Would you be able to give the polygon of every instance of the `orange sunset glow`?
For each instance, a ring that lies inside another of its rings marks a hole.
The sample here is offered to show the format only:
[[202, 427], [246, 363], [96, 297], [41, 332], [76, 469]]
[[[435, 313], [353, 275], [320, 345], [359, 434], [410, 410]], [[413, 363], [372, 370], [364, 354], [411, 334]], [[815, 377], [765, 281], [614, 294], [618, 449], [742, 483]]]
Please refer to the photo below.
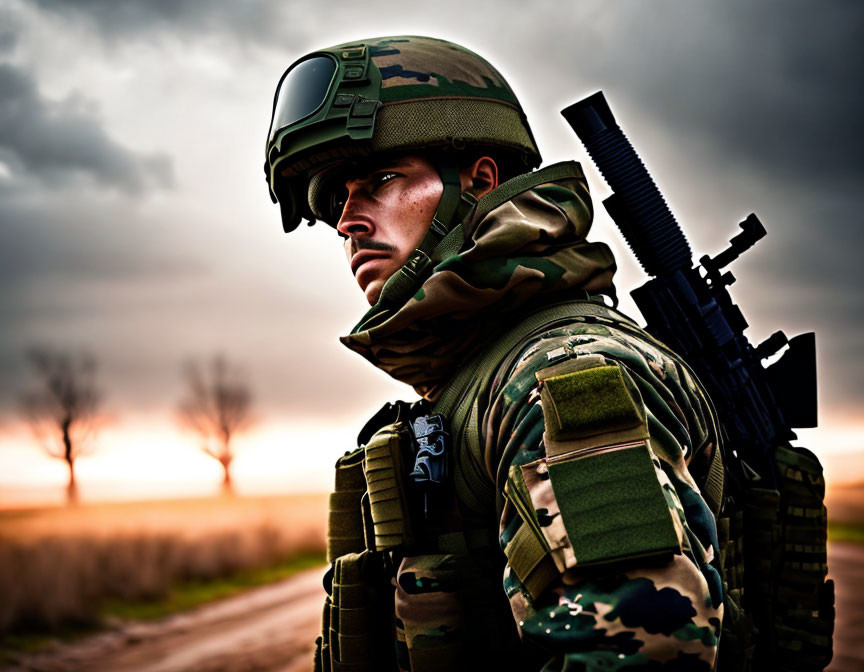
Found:
[[[82, 501], [94, 501], [212, 495], [217, 493], [222, 471], [217, 462], [203, 453], [198, 447], [196, 439], [169, 423], [119, 424], [101, 431], [91, 453], [79, 458], [76, 467]], [[324, 492], [332, 486], [332, 463], [353, 444], [353, 433], [338, 429], [295, 428], [274, 424], [264, 424], [236, 439], [236, 456], [232, 471], [238, 495], [275, 494], [287, 492]], [[4, 451], [0, 455], [0, 505], [7, 506], [62, 503], [67, 470], [63, 461], [45, 456], [22, 426], [17, 432], [6, 434]]]
[[[168, 422], [160, 423], [118, 424], [101, 432], [92, 452], [79, 459], [77, 469], [82, 501], [99, 501], [212, 495], [218, 493], [221, 471], [219, 465], [199, 449], [195, 439]], [[355, 432], [336, 427], [324, 430], [315, 427], [297, 428], [276, 423], [263, 423], [237, 439], [237, 454], [233, 469], [236, 488], [240, 495], [278, 494], [288, 492], [326, 492], [332, 485], [332, 462], [353, 445]], [[63, 503], [67, 471], [63, 462], [44, 455], [25, 428], [19, 426], [15, 431], [4, 433], [4, 449], [0, 456], [0, 507]], [[798, 443], [814, 450], [823, 462], [828, 485], [864, 482], [864, 460], [861, 455], [864, 424], [836, 422], [815, 430], [800, 430]]]

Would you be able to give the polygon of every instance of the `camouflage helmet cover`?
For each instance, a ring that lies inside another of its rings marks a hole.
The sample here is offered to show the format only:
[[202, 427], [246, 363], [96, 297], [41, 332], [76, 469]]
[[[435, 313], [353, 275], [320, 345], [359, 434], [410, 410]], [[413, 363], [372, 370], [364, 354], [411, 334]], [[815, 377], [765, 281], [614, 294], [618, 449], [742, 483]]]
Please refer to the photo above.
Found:
[[527, 170], [540, 164], [540, 156], [520, 103], [503, 77], [491, 64], [467, 49], [447, 41], [424, 37], [401, 36], [371, 39], [338, 45], [311, 53], [295, 62], [283, 75], [276, 92], [266, 150], [265, 171], [273, 200], [280, 202], [284, 229], [291, 232], [303, 218], [323, 218], [321, 181], [315, 177], [337, 162], [383, 153], [415, 149], [484, 147], [510, 156]]

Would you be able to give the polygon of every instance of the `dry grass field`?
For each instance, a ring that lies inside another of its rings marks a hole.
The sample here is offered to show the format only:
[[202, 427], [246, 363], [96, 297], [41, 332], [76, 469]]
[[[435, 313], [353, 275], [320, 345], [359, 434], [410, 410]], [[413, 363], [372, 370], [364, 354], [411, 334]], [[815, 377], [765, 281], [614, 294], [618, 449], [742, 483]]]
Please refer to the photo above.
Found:
[[843, 483], [830, 485], [826, 494], [826, 503], [829, 514], [829, 519], [839, 522], [843, 522], [852, 524], [859, 523], [864, 527], [864, 482], [858, 483]]
[[829, 539], [833, 541], [840, 541], [864, 544], [864, 483], [853, 483], [851, 484], [836, 484], [829, 487], [826, 494], [826, 504], [829, 516]]
[[[252, 570], [275, 568], [293, 558], [323, 551], [326, 519], [326, 495], [218, 498], [94, 504], [76, 507], [0, 511], [0, 634], [22, 629], [30, 631], [99, 622], [106, 612], [134, 617], [135, 610], [124, 610], [123, 604], [164, 600], [177, 584], [216, 582]], [[831, 486], [827, 497], [832, 540], [864, 543], [864, 484]]]
[[[13, 669], [80, 670], [85, 659], [105, 663], [91, 669], [138, 670], [139, 657], [173, 660], [170, 656], [199, 654], [203, 658], [164, 670], [210, 669], [200, 661], [215, 656], [221, 663], [211, 669], [236, 669], [224, 661], [237, 659], [237, 669], [248, 669], [251, 658], [280, 663], [255, 669], [282, 670], [290, 660], [306, 670], [309, 647], [320, 618], [321, 587], [318, 569], [301, 576], [303, 592], [293, 580], [279, 581], [303, 566], [322, 564], [326, 507], [325, 495], [117, 503], [20, 511], [0, 511], [0, 668], [4, 659], [4, 644], [11, 643], [11, 660], [30, 660], [28, 651], [43, 650], [38, 633], [62, 633], [71, 625], [97, 625], [115, 618], [115, 626], [95, 637], [33, 655], [50, 667], [19, 666]], [[839, 672], [863, 669], [857, 646], [864, 618], [854, 587], [860, 583], [864, 538], [864, 484], [831, 486], [827, 500], [831, 523], [830, 573], [837, 583], [837, 623], [835, 660], [830, 669]], [[185, 610], [215, 598], [229, 597], [205, 609]], [[272, 586], [237, 595], [249, 587], [273, 582]], [[149, 621], [180, 610], [182, 615]], [[229, 606], [237, 612], [223, 619]], [[142, 640], [141, 628], [152, 628]], [[120, 665], [127, 658], [138, 662]]]
[[68, 508], [0, 511], [0, 632], [49, 630], [70, 625], [96, 624], [103, 618], [106, 606], [131, 604], [167, 599], [176, 586], [211, 582], [280, 566], [298, 557], [319, 557], [323, 554], [326, 516], [326, 497], [320, 494], [277, 497], [227, 498], [98, 504]]

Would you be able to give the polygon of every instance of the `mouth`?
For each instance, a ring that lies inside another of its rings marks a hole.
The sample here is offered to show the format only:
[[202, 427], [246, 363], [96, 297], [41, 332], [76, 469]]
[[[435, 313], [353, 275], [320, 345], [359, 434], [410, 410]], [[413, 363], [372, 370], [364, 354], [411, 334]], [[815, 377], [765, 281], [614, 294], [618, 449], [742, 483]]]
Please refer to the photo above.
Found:
[[386, 252], [374, 250], [362, 250], [353, 255], [350, 265], [352, 274], [356, 275], [360, 267], [364, 264], [371, 261], [388, 258], [390, 255]]

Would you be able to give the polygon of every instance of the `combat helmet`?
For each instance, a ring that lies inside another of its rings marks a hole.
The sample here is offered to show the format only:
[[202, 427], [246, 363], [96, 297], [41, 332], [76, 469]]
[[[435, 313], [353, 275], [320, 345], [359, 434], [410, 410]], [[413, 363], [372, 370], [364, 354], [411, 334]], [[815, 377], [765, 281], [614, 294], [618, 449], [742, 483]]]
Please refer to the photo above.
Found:
[[[450, 149], [488, 148], [511, 161], [523, 171], [539, 166], [541, 158], [521, 105], [504, 78], [491, 64], [471, 51], [447, 41], [425, 37], [401, 36], [361, 40], [315, 51], [297, 60], [283, 73], [276, 90], [266, 148], [265, 170], [272, 200], [279, 203], [285, 232], [293, 231], [304, 218], [312, 224], [319, 218], [334, 226], [337, 218], [328, 215], [327, 191], [322, 178], [329, 166], [387, 152], [439, 149], [442, 156], [452, 156]], [[445, 189], [435, 220], [442, 221], [454, 216], [458, 177], [452, 159], [435, 162]]]

